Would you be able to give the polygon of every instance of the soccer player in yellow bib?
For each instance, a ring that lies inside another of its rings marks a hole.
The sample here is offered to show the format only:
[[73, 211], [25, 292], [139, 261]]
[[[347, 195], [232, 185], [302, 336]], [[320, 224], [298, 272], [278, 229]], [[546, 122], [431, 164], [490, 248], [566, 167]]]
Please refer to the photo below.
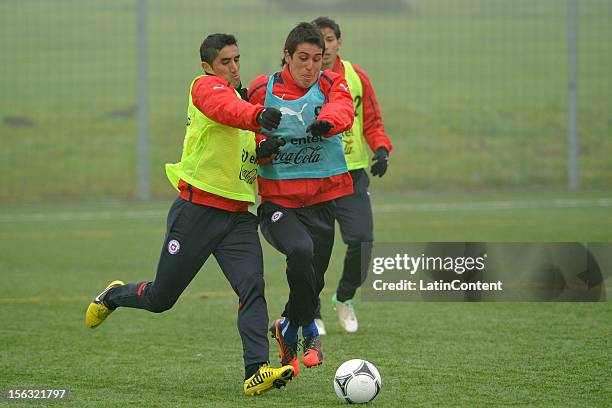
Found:
[[[118, 280], [112, 282], [90, 304], [86, 313], [86, 326], [96, 328], [118, 307], [137, 308], [159, 313], [170, 309], [210, 256], [214, 255], [224, 274], [238, 297], [238, 329], [242, 339], [245, 374], [243, 389], [246, 395], [256, 395], [285, 385], [293, 377], [293, 366], [274, 368], [269, 366], [268, 315], [264, 292], [262, 249], [257, 231], [257, 217], [248, 211], [248, 206], [254, 204], [258, 158], [271, 157], [279, 148], [278, 139], [271, 139], [255, 147], [255, 131], [276, 129], [281, 120], [281, 112], [275, 109], [251, 104], [240, 98], [240, 56], [235, 36], [228, 34], [212, 34], [205, 39], [200, 48], [201, 61], [205, 74], [197, 77], [192, 81], [189, 94], [187, 127], [180, 163], [166, 165], [167, 176], [179, 195], [169, 210], [166, 234], [154, 280], [127, 284]], [[212, 318], [215, 312], [209, 311]]]
[[[336, 199], [335, 216], [339, 224], [343, 241], [348, 246], [344, 262], [343, 272], [336, 291], [332, 298], [332, 303], [337, 311], [341, 327], [347, 332], [352, 333], [358, 331], [358, 323], [353, 302], [356, 291], [365, 280], [373, 243], [373, 223], [372, 210], [368, 191], [369, 181], [366, 169], [370, 164], [370, 149], [373, 153], [371, 171], [371, 175], [382, 177], [387, 170], [389, 153], [392, 149], [391, 141], [385, 131], [380, 111], [374, 90], [368, 77], [363, 69], [348, 61], [340, 58], [339, 53], [342, 42], [340, 26], [333, 20], [326, 17], [319, 17], [312, 22], [320, 29], [325, 41], [325, 52], [323, 56], [323, 69], [328, 69], [345, 77], [352, 96], [355, 110], [355, 118], [352, 128], [342, 134], [346, 161], [353, 180], [354, 193]], [[316, 322], [320, 334], [327, 332], [320, 315], [320, 302]]]

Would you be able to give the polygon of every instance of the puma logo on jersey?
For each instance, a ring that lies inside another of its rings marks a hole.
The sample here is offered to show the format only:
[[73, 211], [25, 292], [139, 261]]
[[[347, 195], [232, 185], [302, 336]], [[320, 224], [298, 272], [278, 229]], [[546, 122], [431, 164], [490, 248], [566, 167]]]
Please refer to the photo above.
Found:
[[285, 115], [296, 116], [298, 120], [302, 123], [303, 126], [306, 126], [304, 121], [302, 117], [302, 114], [308, 103], [306, 103], [299, 112], [294, 111], [286, 107], [281, 107], [280, 109], [281, 113]]
[[339, 86], [341, 86], [345, 91], [349, 92], [348, 86], [343, 83], [340, 83]]
[[219, 86], [215, 86], [211, 89], [225, 89], [225, 86], [223, 85]]

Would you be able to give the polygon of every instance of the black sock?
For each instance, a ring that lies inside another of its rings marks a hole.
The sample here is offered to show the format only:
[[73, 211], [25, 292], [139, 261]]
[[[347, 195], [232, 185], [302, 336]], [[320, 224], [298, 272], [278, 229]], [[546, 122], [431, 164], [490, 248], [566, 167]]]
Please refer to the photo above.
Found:
[[117, 308], [117, 305], [113, 302], [106, 301], [109, 294], [112, 290], [116, 288], [117, 287], [112, 287], [114, 288], [109, 289], [104, 295], [101, 300], [103, 304], [109, 308], [109, 309], [113, 310]]
[[256, 363], [247, 365], [245, 368], [245, 380], [249, 378], [256, 373], [260, 366], [267, 363], [268, 362], [259, 362], [261, 363]]

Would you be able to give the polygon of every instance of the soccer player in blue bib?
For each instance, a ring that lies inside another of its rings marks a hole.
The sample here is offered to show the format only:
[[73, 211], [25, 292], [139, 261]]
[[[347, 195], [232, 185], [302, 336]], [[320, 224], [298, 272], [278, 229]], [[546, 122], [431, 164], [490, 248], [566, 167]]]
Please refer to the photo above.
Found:
[[324, 43], [320, 30], [310, 23], [299, 23], [289, 34], [285, 43], [282, 72], [257, 77], [249, 87], [249, 102], [282, 111], [282, 121], [277, 129], [269, 131], [263, 130], [258, 137], [259, 149], [278, 145], [277, 140], [286, 142], [270, 160], [259, 161], [258, 190], [262, 203], [258, 209], [261, 231], [268, 242], [287, 257], [286, 275], [290, 290], [289, 297], [283, 313], [284, 318], [276, 320], [270, 329], [279, 344], [282, 364], [293, 364], [295, 376], [300, 371], [297, 358], [298, 328], [302, 328], [303, 348], [302, 364], [307, 367], [319, 365], [324, 361], [320, 339], [314, 319], [320, 293], [324, 285], [324, 274], [328, 266], [334, 241], [334, 199], [353, 193], [353, 184], [344, 158], [341, 133], [351, 128], [354, 117], [352, 99], [346, 82], [340, 75], [330, 72], [321, 72]]

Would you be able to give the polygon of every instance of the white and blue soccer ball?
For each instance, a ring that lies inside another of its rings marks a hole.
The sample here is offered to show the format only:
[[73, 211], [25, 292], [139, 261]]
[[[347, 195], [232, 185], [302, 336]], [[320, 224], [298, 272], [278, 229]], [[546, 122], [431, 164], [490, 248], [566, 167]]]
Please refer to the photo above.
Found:
[[359, 359], [354, 359], [344, 362], [337, 370], [333, 382], [335, 391], [338, 397], [342, 400], [348, 403], [366, 403], [371, 401], [379, 394], [382, 383], [381, 377], [376, 367], [371, 363], [365, 360]]

